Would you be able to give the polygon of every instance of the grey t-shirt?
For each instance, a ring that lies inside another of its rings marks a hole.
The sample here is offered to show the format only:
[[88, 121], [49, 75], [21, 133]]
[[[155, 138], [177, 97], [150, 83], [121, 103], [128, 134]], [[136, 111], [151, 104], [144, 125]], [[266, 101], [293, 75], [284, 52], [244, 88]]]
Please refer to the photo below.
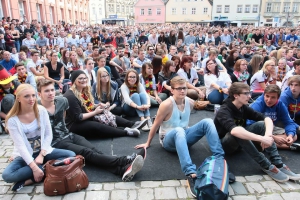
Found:
[[[126, 69], [129, 69], [130, 67], [130, 61], [127, 57], [123, 57], [124, 61], [124, 62]], [[119, 65], [120, 66], [122, 66], [122, 64], [119, 58], [118, 57], [117, 55], [112, 61]]]

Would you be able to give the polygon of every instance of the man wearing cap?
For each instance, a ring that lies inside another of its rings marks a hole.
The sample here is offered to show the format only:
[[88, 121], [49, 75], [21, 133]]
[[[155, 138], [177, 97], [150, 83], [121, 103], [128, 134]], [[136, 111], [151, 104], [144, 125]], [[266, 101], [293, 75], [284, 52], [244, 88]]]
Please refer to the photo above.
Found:
[[0, 66], [0, 117], [1, 119], [5, 119], [6, 118], [6, 114], [9, 112], [13, 105], [15, 101], [15, 93], [17, 88], [20, 84], [16, 79], [19, 77], [15, 76], [11, 76], [5, 68], [1, 65]]

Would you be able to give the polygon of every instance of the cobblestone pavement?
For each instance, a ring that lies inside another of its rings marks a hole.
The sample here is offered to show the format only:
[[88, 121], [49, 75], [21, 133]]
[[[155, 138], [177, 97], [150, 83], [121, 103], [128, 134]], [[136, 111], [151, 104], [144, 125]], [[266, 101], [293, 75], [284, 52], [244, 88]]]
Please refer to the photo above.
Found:
[[[2, 173], [5, 167], [9, 164], [8, 159], [13, 149], [11, 140], [8, 135], [0, 135], [0, 199], [7, 200], [45, 200], [49, 199], [60, 200], [109, 200], [131, 200], [138, 199], [142, 200], [159, 199], [193, 199], [188, 189], [186, 180], [153, 181], [106, 183], [91, 183], [87, 189], [80, 192], [54, 197], [48, 197], [43, 194], [43, 185], [39, 184], [32, 186], [27, 186], [18, 192], [14, 193], [10, 190], [12, 185], [3, 181], [2, 177]], [[272, 180], [269, 176], [253, 175], [254, 176], [236, 177], [237, 181], [229, 186], [230, 200], [300, 200], [300, 182], [295, 182], [291, 181], [284, 183], [278, 183]]]

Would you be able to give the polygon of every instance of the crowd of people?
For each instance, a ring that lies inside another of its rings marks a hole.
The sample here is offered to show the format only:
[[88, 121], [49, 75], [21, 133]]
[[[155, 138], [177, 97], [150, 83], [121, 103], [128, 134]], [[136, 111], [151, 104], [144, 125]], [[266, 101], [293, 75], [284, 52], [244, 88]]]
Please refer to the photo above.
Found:
[[[60, 159], [78, 154], [83, 155], [87, 161], [122, 177], [122, 181], [130, 181], [137, 172], [143, 167], [146, 151], [159, 127], [159, 139], [164, 149], [178, 154], [182, 171], [187, 177], [192, 195], [196, 195], [193, 187], [196, 177], [196, 168], [189, 155], [189, 147], [205, 136], [214, 156], [222, 157], [226, 154], [232, 154], [242, 147], [259, 165], [267, 174], [277, 181], [300, 180], [300, 175], [293, 173], [282, 161], [277, 148], [299, 151], [300, 145], [296, 142], [299, 131], [300, 113], [298, 102], [300, 98], [300, 50], [299, 46], [300, 29], [269, 27], [211, 27], [189, 24], [174, 24], [135, 26], [124, 27], [115, 25], [72, 25], [61, 22], [54, 27], [34, 20], [30, 23], [4, 19], [0, 23], [1, 54], [0, 69], [0, 118], [5, 121], [5, 131], [10, 134], [14, 142], [14, 151], [11, 164], [3, 171], [3, 179], [8, 182], [16, 182], [12, 189], [16, 192], [26, 185], [41, 181], [44, 174], [42, 164], [51, 159]], [[147, 142], [136, 146], [142, 150], [129, 156], [114, 157], [104, 154], [85, 139], [90, 136], [105, 137], [138, 137], [141, 133], [139, 129], [150, 132]], [[196, 101], [208, 100], [212, 105], [220, 104], [221, 106], [214, 119], [204, 119], [188, 128], [190, 113]], [[103, 113], [109, 113], [115, 121], [115, 125], [101, 122]], [[158, 107], [155, 122], [151, 121], [150, 110], [154, 107]], [[138, 116], [140, 120], [135, 122], [125, 119], [126, 116]], [[265, 151], [269, 154], [270, 160], [259, 151]], [[232, 173], [230, 181], [235, 181]]]

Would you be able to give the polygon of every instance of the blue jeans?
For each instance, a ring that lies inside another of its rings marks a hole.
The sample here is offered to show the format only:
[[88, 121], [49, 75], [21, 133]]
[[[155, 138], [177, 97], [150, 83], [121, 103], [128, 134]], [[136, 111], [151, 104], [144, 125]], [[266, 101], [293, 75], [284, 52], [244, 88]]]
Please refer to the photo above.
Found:
[[137, 73], [140, 74], [141, 72], [141, 68], [135, 67], [134, 66], [134, 71], [135, 69]]
[[[131, 105], [124, 104], [123, 109], [123, 113], [127, 115], [128, 116], [136, 116], [136, 112], [139, 117], [148, 117], [150, 116], [150, 112], [148, 108], [146, 111], [141, 111], [130, 106]], [[133, 102], [139, 106], [148, 104], [147, 99], [147, 94], [145, 93], [135, 93], [130, 97]]]
[[[9, 183], [14, 182], [24, 181], [29, 179], [34, 180], [32, 170], [28, 164], [24, 161], [22, 157], [17, 157], [7, 166], [3, 172], [2, 177], [4, 181]], [[55, 149], [49, 154], [48, 154], [44, 157], [44, 161], [43, 164], [50, 160], [61, 160], [68, 157], [76, 156], [77, 155], [73, 152], [68, 150], [60, 149]], [[34, 160], [39, 154], [39, 152], [33, 155]], [[43, 167], [42, 166], [44, 165], [38, 165], [40, 169], [44, 171]]]
[[215, 104], [222, 104], [223, 100], [227, 98], [228, 96], [227, 94], [221, 93], [217, 90], [216, 89], [214, 90], [208, 95], [208, 101], [209, 99], [210, 103]]
[[168, 151], [173, 152], [177, 152], [179, 158], [182, 171], [187, 175], [194, 173], [196, 173], [196, 165], [192, 163], [189, 152], [188, 148], [200, 140], [204, 136], [206, 136], [207, 141], [214, 156], [219, 156], [224, 157], [224, 152], [222, 148], [216, 128], [212, 119], [203, 119], [196, 124], [189, 128], [185, 130], [181, 127], [177, 127], [167, 133], [166, 134], [163, 140], [163, 147]]

